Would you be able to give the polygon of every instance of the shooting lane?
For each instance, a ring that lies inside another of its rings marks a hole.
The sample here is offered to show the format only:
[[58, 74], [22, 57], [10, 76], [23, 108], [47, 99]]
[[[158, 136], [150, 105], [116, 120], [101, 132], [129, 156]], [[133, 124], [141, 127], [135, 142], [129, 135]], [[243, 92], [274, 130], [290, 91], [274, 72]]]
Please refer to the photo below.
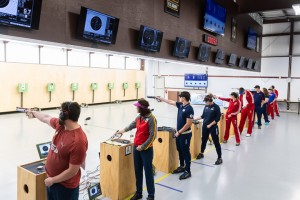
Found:
[[[136, 94], [135, 83], [140, 82], [142, 83], [139, 89], [139, 98], [143, 98], [145, 93], [145, 75], [144, 71], [132, 70], [107, 69], [78, 67], [73, 67], [49, 65], [27, 64], [15, 63], [1, 63], [0, 74], [0, 79], [5, 85], [3, 91], [0, 95], [1, 102], [0, 107], [0, 112], [10, 112], [21, 106], [21, 96], [18, 92], [18, 83], [28, 83], [28, 92], [23, 92], [23, 107], [56, 108], [64, 101], [71, 101], [73, 96], [71, 88], [71, 83], [78, 83], [78, 89], [75, 93], [74, 102], [92, 104], [92, 96], [91, 83], [98, 83], [98, 88], [95, 92], [94, 103], [105, 103], [109, 102], [109, 91], [107, 85], [110, 81], [114, 83], [115, 87], [112, 91], [112, 101], [119, 100], [136, 100]], [[49, 83], [55, 83], [55, 90], [51, 95], [51, 102], [49, 102], [49, 93], [47, 87]], [[129, 84], [125, 98], [123, 95], [123, 90], [122, 85], [125, 81]]]
[[118, 142], [113, 142], [109, 140], [100, 144], [100, 167], [101, 171], [100, 178], [100, 182], [103, 195], [113, 200], [122, 200], [134, 193], [136, 188], [135, 187], [134, 161], [133, 158], [133, 144], [122, 144]]
[[[30, 163], [24, 165], [18, 166], [17, 171], [18, 177], [17, 190], [17, 194], [18, 200], [46, 200], [46, 188], [44, 180], [46, 179], [46, 174], [44, 170], [44, 164], [41, 163], [45, 160], [41, 160], [36, 162]], [[38, 166], [43, 166], [42, 170], [38, 170]]]

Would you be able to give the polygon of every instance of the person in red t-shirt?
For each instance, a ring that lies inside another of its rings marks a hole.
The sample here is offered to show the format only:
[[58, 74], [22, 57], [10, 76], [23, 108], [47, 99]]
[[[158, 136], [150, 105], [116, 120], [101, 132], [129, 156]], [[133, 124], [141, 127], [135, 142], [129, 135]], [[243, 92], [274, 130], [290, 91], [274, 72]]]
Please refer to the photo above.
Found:
[[156, 119], [149, 108], [149, 103], [144, 99], [140, 99], [137, 103], [133, 104], [137, 107], [137, 111], [139, 114], [133, 122], [127, 127], [123, 130], [117, 132], [117, 134], [122, 134], [136, 128], [137, 129], [136, 134], [134, 140], [134, 162], [136, 181], [136, 191], [135, 195], [130, 200], [135, 200], [142, 199], [143, 183], [143, 168], [144, 168], [146, 180], [146, 184], [148, 193], [148, 197], [147, 200], [154, 200], [155, 192], [154, 179], [152, 163], [153, 159], [153, 143], [156, 137], [157, 133], [157, 123]]
[[276, 116], [280, 117], [278, 108], [278, 104], [277, 99], [279, 94], [277, 88], [276, 90], [274, 85], [273, 85], [269, 88], [273, 89], [274, 94], [275, 92], [276, 98], [274, 104], [274, 111], [276, 114]]
[[241, 108], [241, 104], [238, 98], [239, 97], [237, 93], [233, 92], [230, 94], [231, 98], [224, 98], [218, 97], [220, 100], [229, 102], [229, 106], [225, 116], [226, 122], [226, 127], [224, 139], [223, 143], [227, 143], [229, 137], [230, 125], [231, 124], [233, 125], [234, 129], [235, 136], [236, 140], [236, 146], [239, 146], [240, 144], [240, 136], [237, 124], [237, 116], [240, 112]]
[[81, 176], [80, 166], [84, 163], [88, 146], [88, 142], [84, 132], [78, 123], [81, 109], [79, 104], [76, 102], [64, 102], [61, 106], [61, 110], [58, 118], [54, 118], [47, 114], [28, 110], [26, 114], [34, 117], [47, 124], [56, 130], [52, 140], [51, 147], [48, 154], [45, 168], [47, 176], [45, 183], [47, 187], [47, 200], [78, 200], [79, 196], [79, 184]]

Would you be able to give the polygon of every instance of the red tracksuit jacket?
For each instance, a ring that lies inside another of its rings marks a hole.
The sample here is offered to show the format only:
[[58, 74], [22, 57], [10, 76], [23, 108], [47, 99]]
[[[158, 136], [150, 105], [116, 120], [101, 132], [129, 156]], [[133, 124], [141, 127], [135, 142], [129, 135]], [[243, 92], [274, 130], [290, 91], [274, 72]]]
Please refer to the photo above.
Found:
[[279, 95], [278, 90], [274, 89], [274, 92], [276, 96], [277, 99], [278, 97], [278, 93]]
[[219, 97], [220, 100], [229, 102], [229, 106], [227, 111], [226, 114], [227, 115], [231, 114], [232, 115], [238, 115], [239, 111], [240, 113], [241, 107], [241, 103], [238, 99], [235, 101], [234, 101], [230, 98], [223, 98]]
[[[254, 104], [254, 100], [253, 96], [251, 92], [246, 90], [246, 94], [244, 95], [246, 95], [246, 99], [248, 103], [246, 107], [249, 108], [253, 108]], [[243, 95], [245, 94], [241, 94], [239, 98], [241, 103], [241, 107], [243, 107]]]

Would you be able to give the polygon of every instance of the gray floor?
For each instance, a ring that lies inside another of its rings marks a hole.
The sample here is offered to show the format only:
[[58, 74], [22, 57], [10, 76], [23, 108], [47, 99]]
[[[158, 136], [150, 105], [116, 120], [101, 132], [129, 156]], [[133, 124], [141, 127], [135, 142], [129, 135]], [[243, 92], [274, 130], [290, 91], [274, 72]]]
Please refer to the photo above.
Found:
[[[176, 200], [264, 200], [300, 200], [300, 161], [298, 153], [300, 137], [299, 127], [300, 117], [293, 113], [287, 114], [283, 112], [280, 117], [271, 122], [269, 126], [259, 130], [255, 127], [253, 136], [247, 139], [243, 133], [241, 146], [237, 148], [233, 137], [227, 144], [222, 144], [224, 165], [220, 166], [212, 165], [217, 157], [213, 146], [207, 146], [207, 151], [204, 160], [197, 160], [192, 162], [192, 178], [184, 181], [178, 181], [178, 175], [166, 175], [160, 172], [156, 175], [155, 179], [160, 181], [156, 184], [156, 199], [161, 200], [169, 199]], [[16, 166], [38, 160], [38, 156], [35, 144], [51, 140], [53, 132], [50, 128], [34, 119], [29, 121], [23, 114], [0, 115], [2, 143], [0, 147], [1, 172], [0, 177], [0, 200], [16, 200], [17, 184]], [[124, 127], [135, 118], [136, 112], [131, 103], [94, 106], [83, 109], [80, 123], [86, 132], [89, 142], [89, 148], [87, 158], [87, 171], [95, 171], [99, 163], [98, 153], [99, 149], [99, 143], [109, 138], [116, 130]], [[159, 126], [176, 126], [176, 108], [164, 104], [151, 101]], [[89, 116], [92, 118], [88, 126], [84, 126], [83, 119]], [[200, 115], [202, 107], [195, 107], [196, 115]], [[46, 111], [54, 116], [58, 114], [58, 110]], [[84, 190], [79, 199], [88, 199]], [[125, 136], [129, 138], [130, 132]], [[144, 192], [145, 198], [148, 193]], [[108, 199], [103, 197], [101, 199]]]

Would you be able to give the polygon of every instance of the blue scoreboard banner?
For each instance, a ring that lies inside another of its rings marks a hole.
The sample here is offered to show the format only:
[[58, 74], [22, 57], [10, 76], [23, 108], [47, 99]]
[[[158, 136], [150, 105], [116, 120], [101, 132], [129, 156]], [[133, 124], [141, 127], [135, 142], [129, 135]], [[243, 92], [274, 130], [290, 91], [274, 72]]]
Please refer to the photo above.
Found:
[[207, 88], [208, 86], [208, 75], [206, 74], [185, 74], [184, 77], [184, 87], [202, 88]]

